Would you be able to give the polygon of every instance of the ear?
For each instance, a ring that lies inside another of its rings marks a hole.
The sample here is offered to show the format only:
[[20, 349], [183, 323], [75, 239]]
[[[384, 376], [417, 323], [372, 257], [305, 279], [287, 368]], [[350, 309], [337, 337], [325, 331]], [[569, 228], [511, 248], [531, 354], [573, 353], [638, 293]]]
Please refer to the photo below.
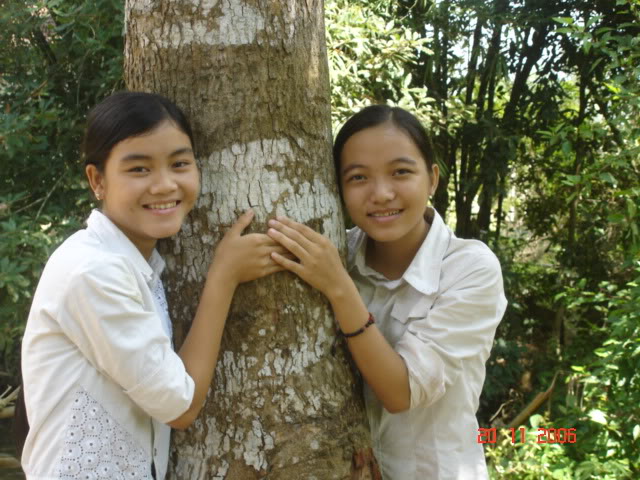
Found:
[[85, 172], [91, 188], [95, 195], [97, 200], [101, 201], [104, 197], [104, 176], [98, 169], [95, 165], [90, 164], [85, 167]]
[[430, 196], [434, 195], [437, 189], [439, 181], [439, 167], [435, 162], [433, 165], [429, 176], [431, 185], [430, 184], [429, 196]]

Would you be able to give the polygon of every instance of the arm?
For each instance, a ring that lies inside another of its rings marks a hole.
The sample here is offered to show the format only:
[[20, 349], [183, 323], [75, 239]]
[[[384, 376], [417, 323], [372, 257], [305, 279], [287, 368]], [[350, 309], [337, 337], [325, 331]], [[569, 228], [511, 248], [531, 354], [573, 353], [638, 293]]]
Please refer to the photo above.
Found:
[[195, 383], [193, 398], [189, 409], [177, 418], [167, 424], [173, 428], [178, 429], [185, 429], [195, 420], [203, 405], [213, 377], [220, 347], [221, 339], [231, 301], [236, 288], [237, 284], [228, 278], [226, 272], [211, 268], [206, 281], [193, 323], [178, 353], [184, 364], [186, 371]]
[[[491, 348], [496, 328], [502, 317], [506, 305], [499, 262], [488, 249], [484, 252], [470, 251], [466, 255], [452, 260], [457, 266], [455, 276], [432, 304], [428, 302], [410, 313], [412, 320], [403, 336], [393, 349], [374, 325], [352, 339], [347, 341], [357, 366], [378, 398], [389, 412], [397, 413], [420, 404], [428, 405], [442, 397], [447, 387], [454, 383], [465, 359], [478, 357], [484, 364]], [[342, 331], [348, 333], [358, 330], [365, 323], [368, 313], [355, 286], [342, 265], [338, 253], [329, 240], [303, 225], [283, 218], [272, 224], [273, 230], [268, 233], [300, 259], [300, 264], [280, 258], [277, 254], [272, 255], [283, 267], [297, 274], [305, 281], [325, 294], [330, 302]]]
[[[299, 259], [299, 263], [288, 259], [276, 252], [272, 253], [273, 259], [286, 269], [294, 273], [325, 295], [331, 304], [337, 322], [342, 332], [348, 333], [356, 331], [366, 323], [369, 313], [355, 285], [342, 264], [337, 249], [328, 239], [309, 228], [285, 218], [279, 217], [277, 221], [270, 221], [271, 228], [267, 234]], [[360, 335], [346, 339], [348, 347], [357, 366], [367, 383], [387, 410], [393, 414], [407, 410], [410, 405], [410, 390], [407, 368], [403, 359], [391, 346], [374, 323]]]
[[195, 420], [203, 405], [212, 380], [216, 365], [223, 331], [233, 295], [237, 286], [241, 283], [265, 276], [284, 269], [271, 259], [270, 254], [277, 252], [284, 253], [284, 249], [280, 247], [266, 235], [256, 234], [241, 235], [242, 231], [248, 226], [254, 214], [250, 211], [243, 215], [222, 239], [216, 250], [213, 261], [209, 270], [201, 298], [191, 327], [183, 344], [178, 353], [195, 384], [193, 399], [188, 410], [168, 424], [173, 428], [182, 429], [186, 428]]
[[441, 280], [441, 290], [434, 296], [416, 304], [408, 314], [410, 318], [406, 332], [394, 347], [405, 359], [410, 370], [412, 407], [418, 405], [429, 405], [441, 398], [448, 388], [455, 383], [460, 375], [464, 373], [467, 386], [479, 397], [484, 377], [484, 365], [490, 353], [496, 329], [506, 308], [500, 265], [496, 257], [485, 246], [484, 250], [473, 249], [448, 258], [442, 269], [448, 273]]
[[61, 327], [67, 336], [94, 367], [120, 386], [130, 398], [151, 416], [176, 428], [185, 428], [193, 422], [202, 407], [215, 370], [221, 338], [232, 297], [238, 284], [282, 270], [270, 257], [271, 252], [285, 251], [266, 235], [258, 234], [240, 235], [253, 218], [251, 213], [242, 216], [219, 243], [207, 276], [201, 300], [191, 327], [178, 354], [174, 352], [155, 312], [144, 307], [138, 284], [126, 260], [118, 256], [106, 255], [89, 260], [73, 273], [57, 317]]

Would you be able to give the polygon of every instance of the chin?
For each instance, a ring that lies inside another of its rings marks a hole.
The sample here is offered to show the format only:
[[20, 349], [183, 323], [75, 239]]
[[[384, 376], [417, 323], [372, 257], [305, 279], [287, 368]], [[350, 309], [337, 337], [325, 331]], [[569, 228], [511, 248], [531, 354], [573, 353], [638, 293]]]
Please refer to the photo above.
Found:
[[174, 228], [176, 227], [171, 227], [173, 228], [166, 228], [158, 229], [152, 232], [150, 232], [150, 236], [159, 240], [159, 239], [163, 239], [171, 237], [178, 233], [180, 231], [180, 227]]
[[376, 242], [384, 243], [397, 241], [403, 237], [403, 235], [391, 232], [380, 232], [372, 231], [374, 232], [369, 232], [365, 230], [365, 232], [370, 238]]
[[162, 232], [158, 237], [158, 239], [164, 239], [169, 238], [177, 234], [180, 230], [179, 227], [178, 229], [174, 229], [169, 231]]

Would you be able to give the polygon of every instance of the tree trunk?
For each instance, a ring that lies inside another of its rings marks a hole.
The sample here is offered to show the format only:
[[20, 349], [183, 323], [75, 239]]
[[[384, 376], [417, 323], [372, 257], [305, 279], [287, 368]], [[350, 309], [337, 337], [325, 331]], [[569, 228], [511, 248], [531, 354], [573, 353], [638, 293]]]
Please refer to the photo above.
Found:
[[[165, 282], [176, 334], [176, 346], [181, 343], [191, 320], [214, 247], [239, 214], [252, 206], [256, 214], [251, 231], [266, 231], [266, 219], [281, 213], [321, 231], [344, 250], [344, 224], [331, 161], [330, 101], [322, 0], [127, 0], [126, 11], [125, 79], [129, 90], [155, 91], [174, 99], [187, 113], [194, 124], [196, 155], [201, 168], [202, 186], [201, 197], [178, 237], [164, 245], [163, 252], [170, 269]], [[222, 343], [214, 382], [201, 416], [187, 432], [174, 433], [169, 479], [320, 479], [375, 478], [360, 390], [341, 342], [335, 356], [330, 351], [336, 332], [330, 309], [323, 297], [289, 274], [281, 273], [240, 287], [235, 295]]]

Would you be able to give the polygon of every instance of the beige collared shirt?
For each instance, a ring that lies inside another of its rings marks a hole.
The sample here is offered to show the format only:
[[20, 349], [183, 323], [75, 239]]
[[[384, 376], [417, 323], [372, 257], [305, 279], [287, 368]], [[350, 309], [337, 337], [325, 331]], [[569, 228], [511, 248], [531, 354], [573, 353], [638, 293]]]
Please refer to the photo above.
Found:
[[188, 409], [193, 398], [194, 384], [171, 345], [167, 313], [162, 306], [164, 298], [159, 276], [165, 264], [155, 250], [148, 262], [124, 234], [105, 216], [96, 209], [89, 218], [86, 229], [75, 233], [54, 252], [46, 265], [35, 293], [22, 345], [22, 368], [26, 406], [30, 429], [23, 452], [22, 465], [29, 480], [104, 478], [115, 479], [151, 479], [151, 462], [155, 463], [158, 480], [164, 479], [167, 465], [169, 429], [165, 424], [178, 417]]
[[365, 399], [374, 449], [385, 480], [475, 480], [488, 478], [482, 446], [477, 443], [478, 425], [475, 415], [485, 377], [485, 363], [489, 356], [495, 332], [506, 308], [500, 264], [494, 254], [481, 241], [457, 239], [435, 210], [430, 209], [428, 215], [434, 216], [427, 236], [412, 262], [399, 280], [389, 280], [366, 265], [365, 258], [367, 235], [357, 227], [348, 232], [349, 271], [383, 335], [405, 361], [408, 369], [411, 397], [410, 410], [395, 415], [386, 411], [369, 387], [365, 385]]

